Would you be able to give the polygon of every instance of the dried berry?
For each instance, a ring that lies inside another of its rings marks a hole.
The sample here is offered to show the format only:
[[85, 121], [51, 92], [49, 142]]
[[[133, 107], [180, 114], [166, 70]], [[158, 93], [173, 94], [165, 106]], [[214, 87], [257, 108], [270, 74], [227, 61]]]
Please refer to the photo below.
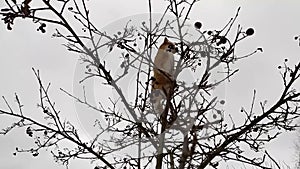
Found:
[[215, 114], [213, 114], [213, 118], [216, 119], [217, 117], [217, 115]]
[[33, 132], [31, 128], [32, 127], [27, 127], [26, 131], [26, 135], [27, 134], [31, 137], [33, 137]]
[[254, 33], [254, 29], [252, 28], [248, 28], [246, 31], [246, 35], [249, 36], [253, 35]]
[[225, 100], [221, 100], [220, 103], [221, 104], [225, 104]]
[[221, 44], [225, 44], [227, 41], [226, 37], [222, 36], [221, 38], [220, 36], [220, 40], [219, 43]]
[[38, 156], [39, 154], [40, 153], [36, 152], [32, 154], [34, 157]]
[[195, 26], [196, 29], [200, 29], [202, 26], [201, 22], [195, 22], [194, 26]]
[[256, 49], [259, 50], [257, 51], [263, 52], [263, 49], [260, 47]]

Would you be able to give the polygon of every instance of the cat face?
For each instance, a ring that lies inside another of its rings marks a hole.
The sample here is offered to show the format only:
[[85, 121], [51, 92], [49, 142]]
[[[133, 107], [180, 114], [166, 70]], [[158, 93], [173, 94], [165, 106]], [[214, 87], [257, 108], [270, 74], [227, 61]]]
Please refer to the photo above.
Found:
[[170, 42], [166, 37], [164, 40], [164, 41], [160, 47], [160, 49], [164, 50], [168, 52], [170, 52], [174, 54], [174, 53], [178, 52], [178, 48], [176, 47], [174, 43]]

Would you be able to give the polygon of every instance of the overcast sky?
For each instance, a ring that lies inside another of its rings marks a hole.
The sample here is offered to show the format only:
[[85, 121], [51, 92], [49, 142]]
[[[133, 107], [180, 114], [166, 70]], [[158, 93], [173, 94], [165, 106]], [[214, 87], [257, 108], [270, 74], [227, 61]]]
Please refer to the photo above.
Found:
[[[268, 104], [272, 104], [279, 96], [282, 86], [277, 67], [285, 58], [289, 58], [289, 63], [292, 65], [300, 61], [299, 56], [300, 49], [292, 38], [300, 33], [300, 26], [299, 22], [300, 12], [300, 1], [294, 0], [201, 0], [192, 11], [191, 22], [201, 21], [204, 29], [221, 29], [235, 13], [240, 5], [241, 10], [237, 21], [245, 28], [252, 27], [256, 30], [254, 36], [239, 45], [237, 51], [241, 54], [246, 54], [254, 50], [258, 47], [263, 47], [264, 52], [243, 60], [235, 66], [240, 68], [239, 72], [226, 87], [226, 112], [230, 112], [238, 118], [241, 106], [249, 107], [253, 92], [253, 88], [257, 90], [257, 99], [261, 101], [268, 100]], [[35, 108], [38, 101], [38, 85], [31, 68], [40, 69], [44, 81], [52, 83], [51, 93], [58, 106], [75, 124], [79, 124], [76, 119], [73, 101], [58, 89], [63, 88], [68, 91], [72, 91], [74, 77], [78, 55], [67, 52], [62, 45], [63, 41], [51, 38], [52, 31], [45, 34], [36, 31], [36, 26], [29, 21], [17, 20], [12, 31], [7, 31], [3, 23], [0, 23], [0, 80], [0, 95], [5, 96], [10, 103], [14, 103], [14, 93], [16, 92], [25, 106], [26, 114], [38, 117], [39, 111]], [[34, 159], [30, 154], [23, 154], [13, 158], [13, 153], [16, 146], [27, 146], [31, 140], [23, 135], [23, 131], [15, 131], [4, 137], [0, 135], [0, 169], [17, 169], [65, 168], [56, 164], [47, 151]], [[116, 0], [112, 1], [90, 0], [91, 14], [95, 23], [99, 28], [103, 28], [127, 16], [147, 13], [147, 0]], [[279, 138], [268, 145], [268, 149], [278, 161], [292, 165], [295, 159], [294, 152], [295, 133], [288, 134], [284, 133]], [[163, 11], [165, 3], [158, 0], [153, 1], [153, 11], [159, 13]], [[73, 161], [70, 166], [71, 169], [81, 169], [89, 162]], [[4, 122], [0, 117], [0, 128], [10, 123], [6, 118]], [[0, 109], [7, 107], [0, 101]], [[4, 1], [0, 1], [1, 8]]]

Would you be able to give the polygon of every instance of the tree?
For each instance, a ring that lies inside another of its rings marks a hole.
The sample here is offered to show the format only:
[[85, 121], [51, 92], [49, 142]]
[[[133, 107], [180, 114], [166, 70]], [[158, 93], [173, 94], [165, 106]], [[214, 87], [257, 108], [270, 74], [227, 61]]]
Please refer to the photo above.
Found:
[[[110, 101], [109, 107], [102, 102], [97, 105], [90, 104], [83, 90], [83, 97], [78, 97], [63, 89], [60, 89], [73, 99], [89, 108], [97, 111], [104, 117], [105, 121], [98, 119], [93, 122], [99, 131], [91, 140], [84, 140], [75, 126], [68, 121], [63, 120], [59, 111], [49, 95], [49, 85], [43, 83], [39, 70], [33, 69], [39, 85], [40, 99], [38, 106], [46, 121], [38, 121], [33, 119], [22, 109], [23, 105], [17, 94], [15, 98], [19, 109], [14, 111], [4, 96], [3, 99], [8, 108], [0, 110], [0, 115], [19, 119], [0, 133], [6, 134], [15, 128], [24, 128], [27, 135], [33, 138], [35, 146], [29, 149], [16, 148], [16, 153], [28, 152], [37, 157], [40, 151], [45, 148], [50, 149], [55, 160], [68, 166], [71, 159], [85, 159], [102, 162], [97, 168], [153, 168], [197, 168], [218, 167], [221, 161], [235, 161], [263, 168], [280, 167], [264, 148], [264, 145], [278, 136], [281, 129], [294, 130], [297, 126], [294, 121], [299, 116], [298, 105], [300, 92], [293, 86], [299, 77], [300, 62], [293, 67], [288, 66], [287, 60], [279, 67], [283, 82], [283, 89], [278, 100], [271, 106], [267, 106], [265, 102], [259, 102], [260, 111], [257, 111], [256, 91], [253, 92], [253, 98], [249, 109], [243, 108], [244, 120], [242, 124], [236, 123], [222, 107], [225, 103], [224, 98], [220, 98], [215, 91], [239, 71], [232, 67], [235, 63], [258, 52], [262, 52], [262, 48], [258, 48], [254, 51], [244, 56], [237, 56], [235, 52], [237, 44], [254, 34], [254, 28], [245, 29], [236, 23], [240, 8], [236, 14], [223, 28], [214, 30], [202, 30], [202, 22], [196, 22], [189, 28], [189, 16], [194, 6], [199, 0], [167, 0], [165, 12], [156, 20], [152, 11], [152, 0], [148, 1], [149, 14], [147, 20], [135, 25], [128, 21], [123, 30], [110, 34], [100, 30], [95, 26], [90, 18], [87, 1], [83, 0], [43, 0], [38, 3], [28, 0], [21, 2], [14, 0], [5, 0], [5, 6], [1, 8], [1, 15], [8, 30], [13, 29], [13, 24], [20, 18], [32, 20], [34, 24], [38, 24], [38, 31], [45, 33], [47, 24], [53, 24], [58, 26], [55, 33], [51, 36], [64, 39], [67, 50], [80, 54], [80, 59], [86, 68], [85, 72], [86, 76], [79, 82], [83, 84], [90, 79], [99, 79], [103, 86], [111, 86], [114, 90], [117, 96], [104, 98]], [[175, 79], [170, 95], [164, 99], [164, 111], [160, 113], [154, 111], [152, 105], [155, 98], [155, 93], [151, 93], [153, 58], [158, 44], [165, 36], [178, 45], [178, 58], [175, 65]], [[99, 50], [107, 50], [110, 58], [123, 60], [120, 66], [121, 70], [117, 75], [112, 73], [113, 69], [107, 59], [100, 55]], [[133, 98], [125, 94], [121, 84], [131, 76], [135, 77]], [[192, 82], [188, 82], [183, 78], [187, 72], [196, 77]], [[82, 26], [80, 30], [70, 24], [75, 21]], [[251, 151], [255, 154], [252, 158], [244, 152]], [[269, 166], [264, 161], [270, 160], [274, 163]], [[65, 142], [72, 143], [66, 147]]]

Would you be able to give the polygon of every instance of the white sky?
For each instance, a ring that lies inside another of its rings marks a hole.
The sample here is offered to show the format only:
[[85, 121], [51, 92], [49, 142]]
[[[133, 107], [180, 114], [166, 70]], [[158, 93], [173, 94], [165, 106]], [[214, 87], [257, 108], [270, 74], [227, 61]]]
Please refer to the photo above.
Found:
[[[191, 22], [198, 20], [202, 22], [204, 29], [218, 29], [225, 25], [231, 16], [232, 18], [240, 5], [241, 11], [237, 21], [245, 28], [252, 26], [255, 30], [255, 35], [239, 45], [237, 50], [241, 55], [252, 51], [258, 47], [263, 47], [264, 53], [255, 55], [250, 58], [243, 60], [237, 65], [241, 70], [226, 87], [226, 111], [231, 113], [238, 118], [241, 105], [249, 108], [253, 89], [257, 89], [258, 101], [268, 100], [270, 106], [278, 97], [282, 88], [281, 80], [277, 68], [287, 56], [291, 65], [299, 61], [299, 48], [293, 38], [296, 35], [300, 34], [300, 26], [299, 22], [300, 12], [300, 1], [296, 0], [217, 0], [202, 0], [192, 11]], [[35, 107], [38, 100], [38, 85], [30, 67], [40, 69], [44, 82], [52, 82], [51, 93], [61, 111], [67, 113], [76, 124], [73, 101], [58, 89], [63, 88], [68, 91], [73, 91], [73, 77], [78, 55], [67, 52], [62, 45], [63, 41], [51, 38], [51, 31], [46, 34], [42, 34], [36, 31], [36, 26], [27, 21], [17, 20], [13, 31], [6, 31], [5, 27], [1, 21], [0, 26], [0, 76], [1, 80], [0, 95], [6, 96], [9, 102], [14, 103], [14, 92], [18, 93], [25, 107], [26, 113], [36, 117], [39, 112]], [[23, 136], [23, 131], [15, 131], [4, 137], [0, 135], [0, 168], [15, 169], [64, 168], [63, 166], [58, 166], [52, 159], [48, 153], [42, 153], [38, 158], [32, 158], [30, 154], [25, 154], [15, 157], [11, 156], [16, 146], [26, 145], [31, 140]], [[104, 1], [90, 0], [92, 17], [99, 29], [124, 17], [147, 12], [147, 0], [126, 0]], [[268, 150], [281, 162], [292, 164], [294, 159], [294, 133], [289, 134], [282, 134], [279, 139], [271, 143]], [[162, 12], [165, 4], [155, 0], [153, 12]], [[78, 169], [87, 164], [87, 162], [75, 161], [70, 165], [70, 169]], [[5, 120], [3, 124], [0, 118], [0, 128], [9, 121]], [[4, 104], [0, 101], [0, 107], [5, 108]]]

